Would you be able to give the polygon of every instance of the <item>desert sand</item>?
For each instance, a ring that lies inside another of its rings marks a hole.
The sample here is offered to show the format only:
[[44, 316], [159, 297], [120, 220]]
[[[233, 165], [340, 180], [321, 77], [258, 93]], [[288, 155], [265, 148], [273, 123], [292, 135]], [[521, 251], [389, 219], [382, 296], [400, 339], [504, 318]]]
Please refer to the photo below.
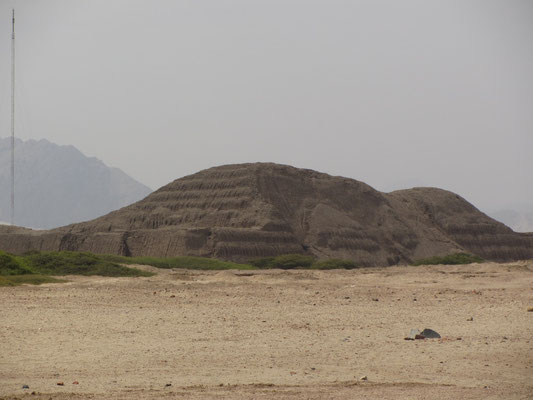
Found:
[[[0, 288], [0, 399], [174, 399], [272, 399], [533, 399], [533, 312], [527, 312], [533, 305], [533, 260], [506, 264], [487, 263], [478, 265], [370, 268], [347, 271], [216, 271], [156, 270], [158, 275], [147, 278], [112, 278], [69, 276], [67, 283]], [[440, 333], [443, 338], [409, 341], [403, 340], [411, 328], [431, 328]]]

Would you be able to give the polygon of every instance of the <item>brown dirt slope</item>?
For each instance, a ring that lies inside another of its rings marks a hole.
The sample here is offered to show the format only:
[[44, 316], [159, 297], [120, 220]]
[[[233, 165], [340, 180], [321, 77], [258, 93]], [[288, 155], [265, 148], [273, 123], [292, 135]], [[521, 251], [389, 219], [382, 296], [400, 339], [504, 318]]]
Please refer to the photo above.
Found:
[[266, 256], [290, 253], [308, 253], [320, 258], [336, 257], [353, 259], [363, 265], [382, 265], [404, 263], [422, 257], [466, 251], [478, 254], [487, 259], [498, 261], [533, 258], [533, 237], [528, 234], [520, 234], [487, 216], [456, 194], [435, 188], [418, 188], [383, 194], [364, 183], [355, 180], [288, 166], [266, 163], [214, 167], [174, 181], [151, 194], [143, 200], [94, 220], [47, 231], [37, 231], [0, 229], [0, 248], [11, 252], [23, 252], [31, 249], [50, 250], [75, 250], [130, 255], [172, 256], [179, 255], [209, 256], [240, 261]]

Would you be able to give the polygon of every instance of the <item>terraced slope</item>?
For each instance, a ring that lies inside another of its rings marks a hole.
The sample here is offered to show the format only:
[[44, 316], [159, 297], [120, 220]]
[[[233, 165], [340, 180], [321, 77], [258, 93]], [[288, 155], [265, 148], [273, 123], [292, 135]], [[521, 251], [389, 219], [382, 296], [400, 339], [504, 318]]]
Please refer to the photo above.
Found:
[[519, 234], [480, 212], [458, 195], [440, 189], [419, 188], [388, 193], [380, 193], [364, 183], [355, 180], [282, 165], [259, 163], [215, 167], [174, 181], [134, 204], [89, 222], [75, 224], [47, 232], [23, 231], [0, 234], [0, 248], [15, 252], [37, 249], [62, 249], [131, 255], [173, 256], [178, 255], [210, 256], [238, 261], [259, 257], [289, 253], [308, 253], [320, 258], [336, 257], [352, 259], [363, 265], [384, 265], [409, 262], [414, 259], [460, 251], [472, 252], [493, 260], [533, 258], [533, 238], [527, 234]]

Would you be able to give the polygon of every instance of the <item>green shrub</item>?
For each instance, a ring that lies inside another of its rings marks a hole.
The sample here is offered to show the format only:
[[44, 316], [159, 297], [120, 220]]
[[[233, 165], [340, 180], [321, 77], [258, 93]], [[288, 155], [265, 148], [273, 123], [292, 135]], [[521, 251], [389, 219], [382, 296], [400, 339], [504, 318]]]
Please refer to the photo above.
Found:
[[304, 268], [308, 268], [312, 265], [314, 260], [312, 257], [299, 254], [287, 254], [274, 257], [267, 257], [255, 259], [248, 262], [255, 267], [263, 269], [271, 269], [276, 268], [285, 269]]
[[81, 275], [96, 275], [113, 277], [124, 276], [149, 276], [154, 275], [148, 272], [122, 266], [116, 263], [106, 260], [99, 256], [88, 253], [63, 251], [59, 252], [46, 252], [29, 254], [23, 257], [24, 263], [35, 273], [39, 273], [45, 275], [66, 275], [70, 274]]
[[484, 261], [482, 258], [476, 255], [465, 253], [455, 253], [450, 255], [442, 256], [438, 256], [417, 260], [412, 264], [416, 266], [423, 265], [457, 265], [475, 263], [480, 263]]
[[66, 281], [38, 274], [23, 274], [25, 275], [20, 275], [0, 276], [0, 286], [16, 286], [24, 284], [30, 284], [37, 285], [45, 283], [61, 283]]
[[317, 261], [312, 264], [311, 268], [314, 269], [328, 270], [335, 269], [354, 269], [359, 267], [354, 261], [342, 259], [328, 259], [326, 260]]
[[315, 261], [312, 257], [299, 254], [288, 254], [275, 257], [268, 257], [260, 258], [249, 261], [252, 266], [263, 269], [281, 268], [282, 269], [305, 268], [326, 270], [331, 269], [352, 269], [360, 267], [353, 261], [342, 259], [330, 259]]
[[201, 270], [217, 270], [238, 269], [242, 270], [247, 269], [254, 269], [251, 265], [245, 264], [241, 264], [228, 261], [224, 261], [212, 258], [185, 256], [164, 258], [160, 257], [130, 257], [111, 255], [100, 256], [106, 260], [129, 265], [136, 264], [153, 266], [159, 268], [179, 268]]
[[282, 255], [276, 257], [272, 260], [270, 268], [290, 269], [299, 268], [308, 268], [312, 265], [314, 261], [313, 257], [300, 254], [288, 254]]
[[0, 276], [21, 275], [26, 274], [30, 274], [33, 272], [26, 268], [18, 261], [16, 257], [2, 251], [0, 251]]
[[273, 266], [273, 262], [275, 259], [275, 257], [263, 257], [265, 258], [260, 258], [249, 261], [249, 264], [257, 268], [264, 269], [274, 268]]

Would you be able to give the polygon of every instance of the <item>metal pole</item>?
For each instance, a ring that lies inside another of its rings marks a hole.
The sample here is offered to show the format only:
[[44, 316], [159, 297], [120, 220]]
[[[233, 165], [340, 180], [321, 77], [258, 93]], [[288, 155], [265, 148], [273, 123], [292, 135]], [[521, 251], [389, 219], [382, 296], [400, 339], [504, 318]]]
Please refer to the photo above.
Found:
[[14, 225], [15, 221], [15, 161], [14, 157], [15, 145], [15, 12], [13, 8], [12, 13], [12, 41], [11, 56], [12, 60], [11, 71], [11, 140], [11, 221], [11, 225]]

